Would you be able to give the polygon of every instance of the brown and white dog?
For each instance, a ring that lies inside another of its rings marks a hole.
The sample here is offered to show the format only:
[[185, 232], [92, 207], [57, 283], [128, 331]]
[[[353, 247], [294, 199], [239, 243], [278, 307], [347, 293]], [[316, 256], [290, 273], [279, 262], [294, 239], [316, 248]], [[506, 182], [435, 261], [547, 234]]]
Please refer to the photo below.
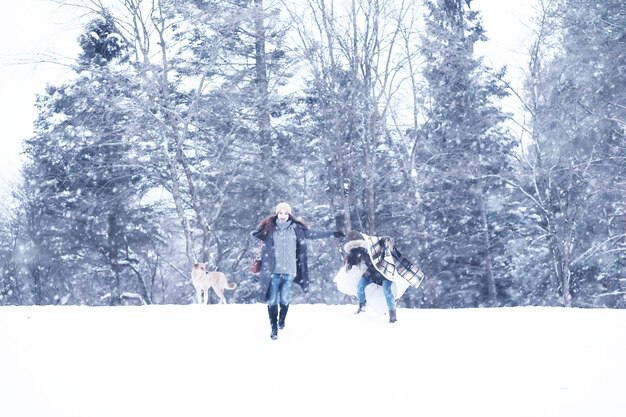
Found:
[[207, 271], [207, 263], [194, 263], [191, 274], [192, 283], [195, 289], [198, 304], [202, 304], [204, 295], [204, 304], [208, 304], [208, 289], [212, 288], [219, 298], [219, 304], [226, 304], [226, 300], [224, 296], [224, 289], [234, 290], [238, 284], [234, 283], [228, 283], [227, 278], [224, 273], [216, 271]]

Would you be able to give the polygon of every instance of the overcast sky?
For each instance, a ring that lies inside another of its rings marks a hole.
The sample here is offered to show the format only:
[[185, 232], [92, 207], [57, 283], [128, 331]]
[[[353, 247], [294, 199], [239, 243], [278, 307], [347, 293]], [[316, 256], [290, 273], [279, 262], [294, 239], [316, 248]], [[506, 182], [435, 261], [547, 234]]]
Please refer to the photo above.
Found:
[[49, 1], [39, 0], [21, 0], [12, 2], [11, 7], [4, 8], [0, 18], [0, 112], [2, 119], [2, 152], [0, 152], [0, 187], [4, 189], [16, 176], [20, 166], [19, 155], [23, 139], [32, 135], [32, 125], [36, 116], [35, 95], [42, 92], [48, 82], [55, 83], [60, 82], [68, 76], [67, 68], [60, 64], [51, 63], [57, 61], [67, 64], [77, 55], [76, 37], [81, 26], [70, 12]]
[[[0, 193], [5, 191], [17, 177], [20, 165], [20, 153], [23, 139], [32, 136], [32, 125], [36, 116], [35, 95], [42, 92], [47, 83], [58, 84], [68, 77], [67, 68], [61, 64], [71, 63], [78, 53], [76, 39], [81, 30], [78, 10], [60, 6], [48, 0], [21, 0], [11, 2], [11, 7], [5, 8], [0, 16], [0, 112], [2, 119], [2, 151], [0, 155]], [[473, 0], [472, 7], [482, 12], [484, 25], [491, 40], [488, 45], [478, 46], [477, 51], [489, 54], [489, 63], [496, 67], [508, 63], [512, 77], [519, 77], [519, 68], [524, 65], [527, 41], [529, 17], [532, 13], [531, 1], [526, 0]]]

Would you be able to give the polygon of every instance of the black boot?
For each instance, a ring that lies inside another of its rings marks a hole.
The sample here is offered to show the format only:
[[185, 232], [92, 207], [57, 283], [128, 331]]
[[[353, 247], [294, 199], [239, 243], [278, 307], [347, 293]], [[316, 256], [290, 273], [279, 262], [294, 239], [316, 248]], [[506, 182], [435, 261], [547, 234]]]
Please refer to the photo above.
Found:
[[278, 328], [282, 330], [284, 328], [285, 324], [285, 319], [288, 311], [289, 305], [280, 304], [279, 316], [278, 321]]
[[366, 302], [360, 302], [358, 308], [358, 309], [355, 313], [355, 314], [359, 314], [359, 313], [363, 312], [366, 304]]
[[395, 323], [397, 321], [396, 314], [396, 310], [389, 310], [389, 323]]
[[273, 340], [277, 339], [278, 332], [277, 321], [278, 311], [278, 307], [279, 306], [276, 305], [272, 306], [268, 306], [268, 313], [270, 321], [271, 327], [271, 339]]

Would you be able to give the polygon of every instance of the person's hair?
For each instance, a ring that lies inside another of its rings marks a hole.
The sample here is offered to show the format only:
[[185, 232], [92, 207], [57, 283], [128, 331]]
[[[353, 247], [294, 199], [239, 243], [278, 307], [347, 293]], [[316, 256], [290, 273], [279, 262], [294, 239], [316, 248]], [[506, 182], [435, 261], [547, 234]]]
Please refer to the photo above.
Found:
[[355, 247], [350, 250], [346, 255], [345, 260], [346, 265], [346, 269], [349, 270], [354, 266], [359, 265], [362, 261], [368, 264], [367, 260], [369, 256], [366, 249], [362, 247]]
[[[261, 220], [257, 229], [261, 232], [261, 238], [264, 239], [274, 231], [276, 225], [277, 215], [271, 215]], [[309, 225], [300, 218], [295, 218], [290, 213], [288, 219], [300, 225], [305, 229], [309, 229]]]

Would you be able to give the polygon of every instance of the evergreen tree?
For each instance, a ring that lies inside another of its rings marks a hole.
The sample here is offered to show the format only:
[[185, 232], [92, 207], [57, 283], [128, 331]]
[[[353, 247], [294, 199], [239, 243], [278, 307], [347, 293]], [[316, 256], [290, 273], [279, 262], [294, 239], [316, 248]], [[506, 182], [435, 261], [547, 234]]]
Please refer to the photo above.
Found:
[[0, 218], [0, 305], [19, 305], [24, 304], [24, 298], [23, 294], [25, 290], [24, 286], [20, 284], [19, 276], [20, 272], [19, 264], [20, 244], [20, 238], [21, 234], [19, 218], [19, 209], [12, 208], [5, 202], [2, 206], [2, 214]]
[[423, 42], [423, 52], [427, 59], [424, 74], [430, 89], [430, 100], [427, 104], [427, 121], [420, 133], [422, 139], [419, 154], [419, 164], [425, 164], [426, 170], [422, 191], [426, 246], [429, 257], [428, 268], [439, 288], [439, 304], [451, 306], [473, 306], [497, 303], [496, 275], [502, 272], [495, 263], [496, 255], [494, 241], [501, 232], [499, 211], [503, 188], [499, 175], [507, 171], [511, 142], [503, 133], [501, 126], [504, 116], [495, 102], [506, 94], [494, 79], [488, 76], [481, 61], [473, 56], [474, 43], [486, 40], [477, 12], [469, 9], [470, 1], [452, 0], [427, 2], [429, 13], [426, 24], [426, 35]]
[[55, 275], [64, 282], [53, 286], [55, 292], [79, 297], [73, 302], [82, 302], [85, 295], [91, 304], [102, 302], [96, 296], [113, 305], [120, 304], [125, 294], [150, 302], [149, 291], [139, 267], [140, 257], [159, 244], [160, 232], [149, 203], [141, 200], [154, 185], [141, 166], [144, 153], [141, 137], [130, 128], [133, 115], [129, 108], [129, 93], [134, 87], [115, 67], [126, 57], [113, 24], [106, 17], [89, 23], [79, 42], [85, 48], [79, 59], [79, 71], [74, 82], [58, 87], [49, 87], [39, 102], [40, 113], [36, 126], [36, 136], [27, 142], [26, 153], [30, 159], [25, 172], [25, 180], [34, 186], [30, 210], [34, 212], [39, 228], [34, 250], [49, 253], [46, 264], [66, 273]]

